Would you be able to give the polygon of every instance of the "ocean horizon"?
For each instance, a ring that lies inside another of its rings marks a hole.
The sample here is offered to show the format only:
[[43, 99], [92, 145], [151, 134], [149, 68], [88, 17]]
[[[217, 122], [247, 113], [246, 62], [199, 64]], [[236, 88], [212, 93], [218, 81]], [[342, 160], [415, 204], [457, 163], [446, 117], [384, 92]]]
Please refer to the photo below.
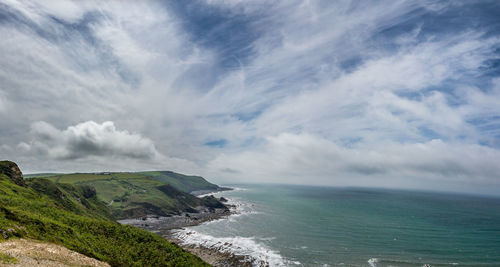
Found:
[[427, 264], [431, 266], [500, 266], [500, 198], [454, 193], [371, 188], [302, 186], [298, 185], [269, 185], [239, 184], [225, 185], [236, 189], [217, 193], [218, 198], [222, 196], [235, 206], [236, 214], [229, 217], [174, 231], [176, 236], [186, 244], [203, 246], [238, 255], [245, 255], [254, 261], [254, 265], [287, 266], [421, 266]]

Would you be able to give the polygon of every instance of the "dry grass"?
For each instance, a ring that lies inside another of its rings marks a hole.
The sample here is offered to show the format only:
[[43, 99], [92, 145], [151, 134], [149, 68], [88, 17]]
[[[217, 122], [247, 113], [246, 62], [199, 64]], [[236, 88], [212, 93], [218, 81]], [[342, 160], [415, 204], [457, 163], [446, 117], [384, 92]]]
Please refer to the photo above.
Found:
[[0, 243], [0, 253], [16, 259], [9, 263], [6, 261], [0, 261], [0, 266], [14, 266], [12, 262], [16, 262], [15, 266], [24, 266], [28, 267], [37, 266], [45, 266], [64, 267], [69, 266], [73, 267], [80, 266], [109, 266], [109, 264], [105, 263], [70, 250], [64, 247], [59, 245], [32, 240], [22, 239], [16, 239], [14, 240], [10, 240]]

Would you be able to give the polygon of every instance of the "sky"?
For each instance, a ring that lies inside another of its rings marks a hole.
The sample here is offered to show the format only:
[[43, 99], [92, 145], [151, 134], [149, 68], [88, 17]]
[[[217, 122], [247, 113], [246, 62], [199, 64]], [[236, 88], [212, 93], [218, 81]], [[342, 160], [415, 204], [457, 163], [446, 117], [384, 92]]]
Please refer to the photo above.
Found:
[[0, 158], [17, 161], [24, 173], [165, 170], [200, 175], [216, 183], [277, 183], [417, 189], [500, 195], [500, 3], [496, 1], [228, 1], [221, 0], [187, 1], [32, 1], [0, 0]]

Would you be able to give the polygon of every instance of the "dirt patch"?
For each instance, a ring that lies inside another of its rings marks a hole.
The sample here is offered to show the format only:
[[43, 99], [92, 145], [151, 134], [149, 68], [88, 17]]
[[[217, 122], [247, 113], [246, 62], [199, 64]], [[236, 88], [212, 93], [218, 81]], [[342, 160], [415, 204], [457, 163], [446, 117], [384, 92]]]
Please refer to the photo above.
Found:
[[17, 239], [15, 240], [10, 240], [0, 243], [0, 254], [10, 257], [10, 261], [0, 261], [0, 266], [13, 266], [14, 261], [15, 262], [14, 266], [24, 266], [28, 267], [37, 266], [44, 266], [65, 267], [69, 266], [74, 267], [79, 266], [99, 266], [97, 267], [111, 266], [108, 264], [70, 250], [64, 247], [59, 245], [32, 240], [22, 239]]

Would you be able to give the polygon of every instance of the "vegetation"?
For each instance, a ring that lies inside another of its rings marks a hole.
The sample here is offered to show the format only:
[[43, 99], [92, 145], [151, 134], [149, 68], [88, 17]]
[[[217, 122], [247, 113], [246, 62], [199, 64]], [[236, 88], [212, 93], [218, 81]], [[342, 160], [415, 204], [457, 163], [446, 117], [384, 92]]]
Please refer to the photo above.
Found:
[[[112, 212], [98, 197], [97, 191], [89, 185], [69, 184], [61, 184], [44, 178], [28, 179], [24, 185], [14, 183], [11, 173], [5, 166], [11, 166], [11, 162], [2, 161], [0, 165], [0, 241], [11, 238], [24, 237], [56, 243], [83, 254], [109, 263], [113, 266], [204, 266], [208, 265], [197, 257], [183, 250], [159, 236], [140, 229], [114, 222]], [[2, 261], [16, 260], [0, 255]]]
[[94, 181], [119, 180], [137, 179], [150, 178], [158, 181], [163, 184], [167, 183], [179, 190], [188, 193], [199, 190], [218, 190], [220, 187], [207, 181], [202, 177], [185, 175], [169, 171], [150, 171], [148, 172], [115, 172], [93, 173], [54, 174], [34, 174], [26, 175], [25, 178], [46, 178], [59, 183], [66, 183], [75, 184], [88, 183]]
[[177, 173], [169, 171], [157, 171], [153, 172], [142, 172], [143, 175], [150, 176], [155, 179], [161, 182], [169, 184], [181, 191], [186, 192], [190, 192], [200, 190], [217, 190], [220, 188], [216, 185], [208, 182], [203, 177], [197, 176], [190, 176]]
[[0, 263], [5, 264], [15, 264], [19, 261], [17, 259], [11, 256], [6, 254], [0, 253]]
[[[65, 183], [77, 186], [89, 186], [95, 189], [97, 198], [105, 202], [110, 209], [113, 218], [119, 219], [144, 216], [150, 214], [162, 215], [177, 214], [184, 211], [195, 212], [195, 208], [199, 206], [214, 207], [225, 207], [215, 199], [207, 198], [202, 199], [192, 196], [189, 192], [197, 190], [219, 190], [218, 186], [207, 181], [203, 178], [198, 176], [189, 176], [167, 171], [158, 171], [156, 172], [142, 172], [138, 173], [124, 172], [102, 173], [89, 173], [59, 174], [51, 176], [44, 175], [45, 179], [53, 181], [57, 183]], [[38, 178], [34, 180], [43, 181]]]
[[59, 174], [53, 173], [38, 173], [34, 174], [24, 174], [24, 178], [26, 179], [27, 177], [27, 179], [36, 177], [39, 178], [50, 177], [58, 175]]

